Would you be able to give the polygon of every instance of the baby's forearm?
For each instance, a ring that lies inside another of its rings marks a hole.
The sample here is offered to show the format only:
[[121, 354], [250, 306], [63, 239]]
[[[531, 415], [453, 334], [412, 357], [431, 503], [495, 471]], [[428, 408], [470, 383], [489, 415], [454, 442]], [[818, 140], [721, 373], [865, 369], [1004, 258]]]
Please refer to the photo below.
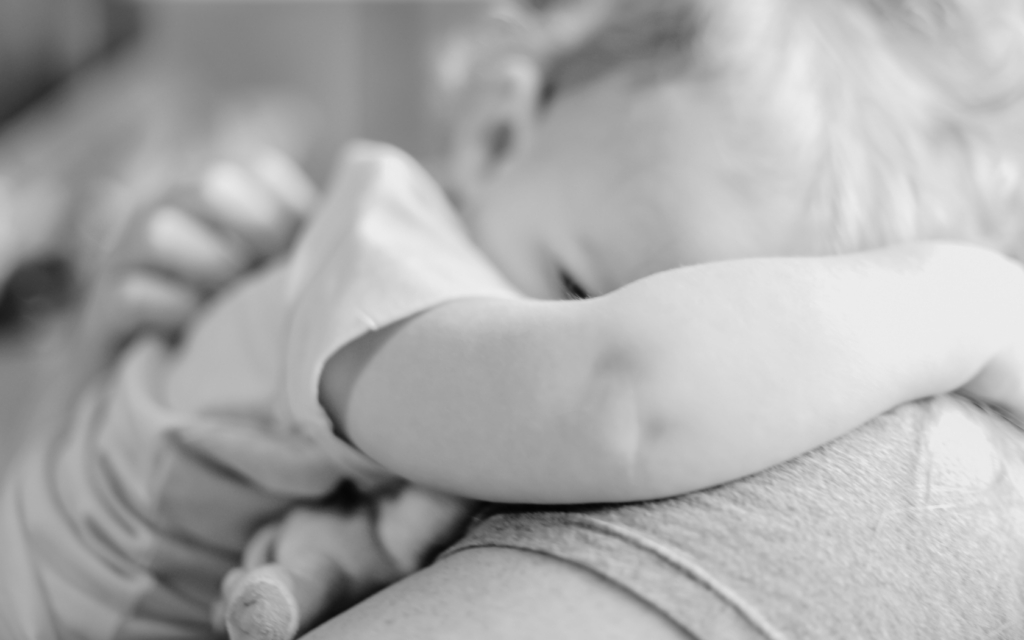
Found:
[[1009, 263], [976, 249], [946, 245], [919, 246], [832, 258], [747, 260], [676, 270], [653, 276], [595, 300], [571, 302], [460, 301], [431, 310], [356, 347], [365, 363], [351, 366], [354, 355], [337, 358], [334, 370], [361, 371], [357, 379], [339, 383], [327, 368], [324, 403], [343, 419], [350, 438], [379, 462], [408, 478], [456, 494], [495, 501], [548, 502], [626, 501], [674, 495], [742, 477], [817, 447], [900, 403], [958, 388], [976, 376], [1004, 343], [1010, 306], [1001, 307], [1021, 280], [1008, 277]]
[[794, 457], [838, 437], [898, 404], [959, 389], [980, 374], [1021, 327], [1024, 278], [1018, 266], [995, 254], [977, 248], [947, 244], [922, 244], [827, 258], [754, 260], [714, 264], [656, 275], [607, 297], [625, 346], [619, 351], [639, 358], [627, 367], [636, 387], [642, 435], [630, 488], [643, 497], [697, 489], [736, 479]]

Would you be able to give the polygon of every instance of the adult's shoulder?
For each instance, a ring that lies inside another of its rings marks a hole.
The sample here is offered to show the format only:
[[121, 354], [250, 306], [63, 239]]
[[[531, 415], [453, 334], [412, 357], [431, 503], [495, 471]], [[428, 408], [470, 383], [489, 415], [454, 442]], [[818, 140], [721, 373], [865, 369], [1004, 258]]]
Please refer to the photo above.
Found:
[[982, 629], [997, 636], [1024, 616], [1019, 567], [1024, 561], [1024, 435], [996, 414], [957, 397], [942, 397], [900, 407], [835, 442], [789, 462], [737, 482], [669, 500], [635, 504], [541, 509], [519, 508], [490, 514], [449, 555], [422, 573], [387, 590], [327, 625], [311, 637], [489, 637], [686, 638], [841, 637], [857, 629], [861, 635], [946, 638], [977, 637]]

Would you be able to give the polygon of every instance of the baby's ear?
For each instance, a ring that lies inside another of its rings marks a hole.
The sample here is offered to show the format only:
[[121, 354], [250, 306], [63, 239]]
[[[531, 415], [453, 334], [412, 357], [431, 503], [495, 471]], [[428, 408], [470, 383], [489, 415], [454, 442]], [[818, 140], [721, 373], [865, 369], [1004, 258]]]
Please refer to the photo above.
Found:
[[526, 55], [508, 54], [491, 60], [475, 74], [467, 88], [463, 108], [455, 125], [452, 169], [457, 189], [464, 194], [471, 194], [478, 190], [480, 185], [514, 157], [528, 144], [533, 130], [541, 96], [541, 74], [537, 64]]

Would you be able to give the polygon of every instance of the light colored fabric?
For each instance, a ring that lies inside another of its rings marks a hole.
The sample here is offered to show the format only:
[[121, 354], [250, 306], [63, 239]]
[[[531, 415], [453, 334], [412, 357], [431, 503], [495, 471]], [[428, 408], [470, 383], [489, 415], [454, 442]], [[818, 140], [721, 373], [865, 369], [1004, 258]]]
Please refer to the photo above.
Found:
[[189, 329], [188, 338], [177, 350], [151, 339], [134, 343], [110, 376], [86, 392], [69, 427], [25, 455], [11, 472], [0, 503], [0, 622], [18, 631], [12, 638], [184, 638], [209, 636], [208, 610], [224, 572], [233, 565], [252, 531], [295, 501], [320, 498], [348, 479], [368, 492], [394, 481], [388, 473], [334, 436], [317, 396], [320, 371], [331, 353], [365, 333], [458, 297], [516, 295], [469, 242], [440, 189], [416, 163], [396, 149], [364, 143], [353, 147], [342, 164], [335, 185], [291, 254], [224, 295]]
[[623, 587], [701, 640], [755, 640], [919, 638], [923, 640], [1010, 639], [1024, 638], [1024, 432], [960, 399], [949, 397], [904, 407], [817, 451], [741, 481], [671, 500], [621, 506], [509, 511], [488, 516], [449, 553], [468, 548], [508, 547], [546, 554], [583, 566]]

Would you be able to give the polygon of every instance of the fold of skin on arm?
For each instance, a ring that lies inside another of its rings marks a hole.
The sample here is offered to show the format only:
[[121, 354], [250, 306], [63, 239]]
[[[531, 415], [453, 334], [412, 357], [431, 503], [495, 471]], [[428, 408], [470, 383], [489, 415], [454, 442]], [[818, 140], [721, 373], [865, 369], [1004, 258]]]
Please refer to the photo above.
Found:
[[[808, 451], [905, 402], [965, 386], [980, 399], [1011, 404], [1020, 381], [993, 389], [987, 364], [1010, 340], [1020, 279], [1010, 264], [966, 248], [898, 249], [832, 258], [748, 260], [752, 256], [815, 255], [824, 245], [807, 200], [821, 164], [820, 149], [782, 125], [795, 121], [789, 109], [767, 110], [764, 102], [737, 98], [732, 75], [708, 83], [683, 76], [664, 82], [638, 81], [658, 66], [623, 65], [541, 107], [536, 81], [510, 58], [506, 69], [496, 64], [491, 79], [510, 95], [462, 145], [477, 152], [497, 122], [513, 139], [503, 154], [465, 153], [469, 188], [460, 190], [473, 238], [514, 284], [530, 296], [549, 296], [561, 272], [588, 290], [613, 293], [584, 302], [458, 302], [424, 313], [334, 358], [321, 386], [323, 402], [356, 446], [399, 475], [441, 490], [494, 501], [553, 503], [628, 501], [674, 495], [736, 479]], [[839, 181], [836, 198], [848, 188], [865, 191], [863, 218], [888, 215], [897, 205], [924, 220], [929, 203], [873, 198], [875, 186]], [[925, 185], [966, 191], [940, 164]]]
[[[1015, 3], [947, 3], [958, 8], [931, 23], [903, 5], [878, 10], [878, 3], [769, 3], [755, 11], [738, 1], [619, 4], [624, 7], [697, 8], [694, 35], [717, 28], [710, 38], [680, 38], [683, 67], [703, 71], [702, 60], [735, 60], [739, 74], [690, 82], [616, 85], [615, 73], [569, 89], [549, 80], [555, 103], [506, 119], [513, 134], [521, 121], [529, 125], [502, 165], [476, 207], [476, 238], [524, 290], [534, 295], [562, 269], [591, 291], [605, 291], [670, 266], [754, 255], [792, 255], [861, 248], [912, 238], [959, 237], [1009, 248], [1019, 216], [1019, 146], [992, 114], [1019, 113], [1018, 83], [1006, 82], [1006, 94], [991, 89], [1019, 64], [993, 65], [1005, 59], [1019, 60], [1019, 23]], [[502, 365], [495, 346], [470, 355], [412, 343], [445, 325], [432, 311], [375, 337], [336, 359], [368, 360], [347, 404], [345, 384], [326, 385], [324, 399], [358, 445], [405, 475], [451, 489], [485, 494], [495, 476], [505, 484], [518, 464], [520, 483], [496, 497], [529, 500], [558, 490], [567, 502], [608, 489], [637, 496], [636, 486], [672, 477], [682, 491], [739, 476], [820, 443], [901, 401], [954, 388], [969, 380], [977, 397], [998, 400], [1002, 389], [984, 384], [992, 368], [967, 353], [992, 348], [996, 341], [971, 333], [1020, 314], [990, 307], [978, 297], [1001, 287], [979, 276], [972, 291], [956, 268], [915, 280], [909, 267], [897, 285], [861, 290], [859, 302], [837, 307], [833, 350], [797, 351], [813, 339], [800, 331], [814, 326], [791, 295], [735, 288], [731, 314], [717, 328], [735, 341], [714, 345], [690, 338], [689, 376], [637, 375], [650, 392], [651, 411], [689, 420], [645, 420], [639, 411], [615, 440], [597, 424], [577, 425], [576, 434], [634, 445], [584, 488], [543, 465], [554, 456], [539, 443], [533, 457], [522, 455], [529, 435], [563, 449], [578, 470], [600, 466], [577, 442], [541, 431], [537, 424], [572, 432], [571, 422], [545, 421], [543, 407], [525, 427], [491, 414], [449, 412], [445, 425], [417, 415], [420, 400], [387, 407], [385, 380], [402, 388], [418, 370], [436, 398], [448, 398], [454, 381], [431, 376], [427, 361], [396, 372], [402, 350], [418, 349], [475, 384], [493, 374], [481, 361]], [[361, 604], [310, 636], [355, 638], [612, 637], [614, 625], [628, 618], [624, 637], [662, 637], [641, 625], [644, 616], [601, 598], [622, 591], [548, 557], [491, 549], [452, 556]], [[643, 316], [644, 282], [608, 297], [634, 301], [620, 310], [639, 322], [635, 345], [667, 368], [672, 354], [658, 328], [690, 325], [716, 292], [690, 291], [696, 297], [664, 297]], [[605, 406], [615, 407], [616, 378], [605, 384], [577, 383], [576, 389], [606, 389]], [[641, 478], [626, 471], [645, 449], [655, 464]], [[834, 136], [819, 142], [798, 126], [825, 122]], [[617, 362], [625, 380], [629, 363], [648, 363], [650, 373], [667, 371], [638, 354]], [[1006, 97], [978, 102], [986, 112], [962, 112], [963, 96]], [[462, 303], [440, 309], [454, 334]], [[590, 260], [566, 228], [595, 244]], [[789, 308], [793, 326], [761, 309]], [[773, 341], [742, 349], [761, 328]], [[370, 431], [369, 417], [403, 419]], [[645, 24], [671, 28], [672, 16], [656, 16]], [[506, 357], [527, 357], [530, 351], [513, 343]], [[405, 436], [418, 459], [400, 459]], [[448, 465], [431, 470], [428, 462], [440, 451]], [[834, 304], [841, 291], [818, 282]], [[932, 286], [955, 286], [946, 301]], [[737, 174], [757, 178], [735, 190]], [[564, 359], [552, 355], [545, 361], [558, 371]], [[511, 576], [517, 569], [533, 577], [525, 583]], [[802, 177], [820, 177], [824, 157], [826, 185]], [[716, 329], [714, 313], [697, 325]], [[711, 361], [714, 375], [694, 375]], [[845, 348], [853, 360], [830, 360]], [[559, 377], [538, 367], [533, 377]], [[651, 280], [663, 288], [671, 273]], [[602, 301], [606, 314], [626, 320]], [[510, 73], [502, 89], [516, 88]]]
[[[403, 477], [446, 492], [488, 501], [542, 503], [625, 502], [677, 495], [743, 477], [813, 449], [903, 402], [955, 390], [981, 378], [1012, 340], [1012, 319], [1022, 317], [1013, 291], [1024, 283], [1019, 269], [997, 255], [962, 245], [925, 244], [829, 258], [752, 259], [674, 270], [646, 278], [598, 299], [554, 302], [473, 299], [446, 304], [365, 339], [329, 361], [321, 387], [322, 401], [358, 448]], [[1004, 388], [1005, 397], [983, 398], [1012, 405], [1016, 389]]]

